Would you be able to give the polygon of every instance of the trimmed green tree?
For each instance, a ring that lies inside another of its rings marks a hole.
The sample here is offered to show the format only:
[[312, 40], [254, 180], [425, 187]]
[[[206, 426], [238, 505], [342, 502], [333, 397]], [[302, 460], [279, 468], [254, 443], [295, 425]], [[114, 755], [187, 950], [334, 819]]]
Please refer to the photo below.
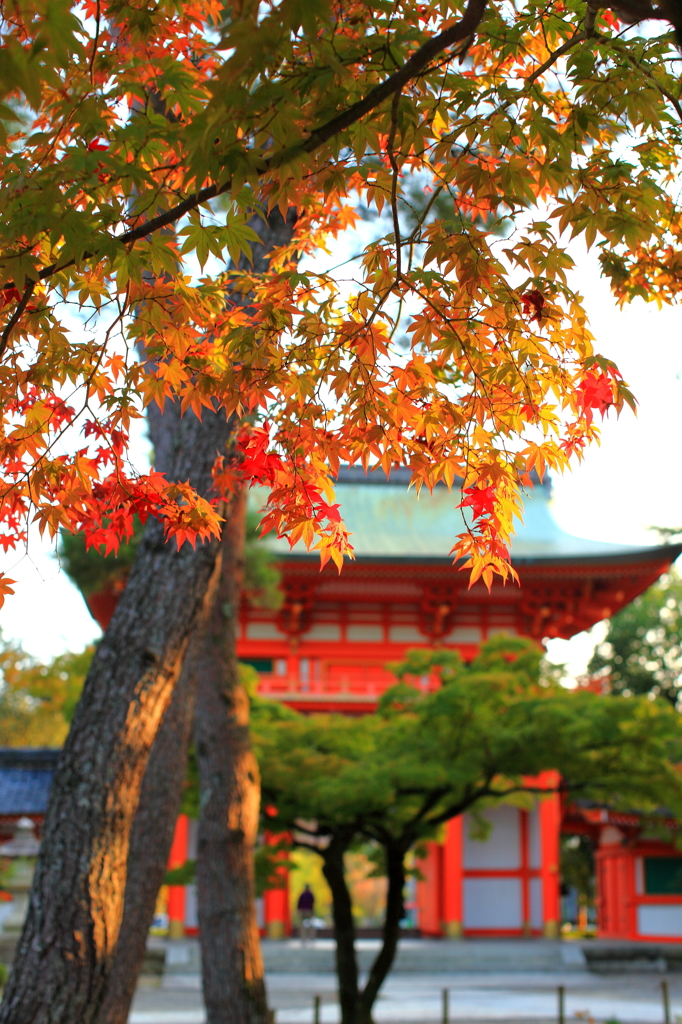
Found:
[[610, 619], [605, 640], [597, 646], [588, 666], [589, 672], [604, 678], [611, 693], [615, 695], [648, 695], [665, 698], [673, 707], [678, 707], [682, 688], [682, 577], [673, 570]]
[[[563, 789], [601, 801], [652, 812], [661, 805], [682, 809], [682, 779], [676, 766], [682, 759], [682, 722], [667, 706], [641, 698], [615, 702], [588, 691], [566, 691], [553, 680], [540, 677], [541, 651], [531, 640], [498, 636], [485, 644], [469, 666], [454, 651], [414, 651], [395, 669], [399, 682], [382, 697], [377, 712], [358, 719], [336, 714], [304, 716], [258, 701], [254, 714], [255, 745], [260, 759], [264, 801], [275, 814], [268, 818], [268, 829], [291, 833], [295, 844], [315, 849], [323, 859], [325, 876], [332, 892], [342, 1024], [372, 1024], [372, 1008], [395, 957], [402, 919], [407, 855], [419, 842], [436, 837], [440, 827], [455, 816], [538, 790], [532, 779], [547, 768], [559, 771]], [[360, 840], [375, 842], [383, 851], [388, 887], [382, 945], [362, 988], [359, 981], [351, 900], [344, 869], [344, 854]], [[443, 686], [426, 694], [411, 683], [423, 676], [438, 676]]]

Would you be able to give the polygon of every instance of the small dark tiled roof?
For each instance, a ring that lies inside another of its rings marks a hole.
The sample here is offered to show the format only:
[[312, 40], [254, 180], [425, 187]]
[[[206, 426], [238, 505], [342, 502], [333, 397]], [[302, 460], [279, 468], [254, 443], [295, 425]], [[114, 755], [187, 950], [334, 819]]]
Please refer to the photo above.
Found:
[[60, 750], [46, 749], [20, 749], [0, 748], [0, 815], [4, 816], [41, 815], [45, 814], [51, 784]]

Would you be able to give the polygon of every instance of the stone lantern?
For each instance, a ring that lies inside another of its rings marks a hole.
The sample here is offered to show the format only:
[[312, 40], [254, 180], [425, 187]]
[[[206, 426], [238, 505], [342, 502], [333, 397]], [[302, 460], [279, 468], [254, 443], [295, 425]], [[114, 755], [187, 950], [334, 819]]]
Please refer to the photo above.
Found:
[[0, 844], [0, 858], [9, 858], [10, 866], [5, 875], [4, 887], [13, 897], [11, 908], [2, 925], [3, 932], [8, 933], [20, 931], [23, 926], [28, 907], [28, 897], [35, 868], [35, 863], [40, 844], [35, 834], [34, 823], [29, 817], [22, 817], [15, 823], [13, 838], [5, 843]]

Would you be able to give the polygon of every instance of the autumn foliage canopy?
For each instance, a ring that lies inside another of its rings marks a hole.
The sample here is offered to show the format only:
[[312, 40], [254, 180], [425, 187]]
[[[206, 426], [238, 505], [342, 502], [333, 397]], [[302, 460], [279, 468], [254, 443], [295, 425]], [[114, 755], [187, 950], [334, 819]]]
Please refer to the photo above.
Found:
[[[82, 0], [4, 0], [0, 76], [0, 545], [22, 544], [32, 519], [48, 532], [84, 530], [90, 542], [110, 551], [131, 534], [133, 515], [162, 517], [169, 537], [193, 541], [219, 531], [218, 498], [242, 478], [270, 489], [263, 525], [340, 562], [353, 549], [332, 489], [340, 462], [384, 470], [406, 464], [416, 488], [464, 479], [462, 531], [452, 553], [486, 581], [510, 574], [508, 542], [529, 470], [562, 469], [597, 435], [601, 416], [634, 401], [614, 364], [599, 355], [571, 279], [571, 239], [593, 246], [618, 298], [674, 299], [680, 278], [682, 217], [675, 195], [682, 137], [678, 52], [665, 16], [643, 2], [625, 26], [607, 6], [575, 0], [437, 0], [242, 0], [223, 6], [215, 0]], [[129, 430], [147, 404], [171, 398], [198, 414], [217, 405], [244, 418], [237, 458], [217, 457], [215, 501], [154, 472], [135, 474], [127, 458]], [[293, 242], [275, 253], [267, 275], [251, 272], [249, 259], [261, 218], [276, 208], [297, 218]], [[354, 258], [335, 268], [333, 239], [356, 222], [360, 207], [376, 215], [381, 231]]]

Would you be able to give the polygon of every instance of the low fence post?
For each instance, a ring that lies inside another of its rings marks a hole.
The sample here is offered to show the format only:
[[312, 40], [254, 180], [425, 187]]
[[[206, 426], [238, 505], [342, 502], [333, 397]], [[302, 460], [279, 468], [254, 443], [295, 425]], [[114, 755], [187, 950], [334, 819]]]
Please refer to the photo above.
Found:
[[668, 980], [664, 979], [661, 983], [663, 1002], [664, 1020], [664, 1024], [671, 1024], [670, 1002], [669, 995], [669, 989]]
[[447, 988], [442, 990], [442, 1024], [449, 1024], [449, 992]]
[[320, 1024], [320, 1011], [321, 997], [318, 995], [314, 995], [314, 1024]]
[[565, 986], [558, 986], [558, 1024], [565, 1024]]

